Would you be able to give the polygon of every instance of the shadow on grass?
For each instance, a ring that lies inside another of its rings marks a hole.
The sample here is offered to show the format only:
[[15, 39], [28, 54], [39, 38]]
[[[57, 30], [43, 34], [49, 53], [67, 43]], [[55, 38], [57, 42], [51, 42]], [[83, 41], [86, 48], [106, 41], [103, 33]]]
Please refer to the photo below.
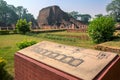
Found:
[[120, 37], [116, 36], [115, 36], [113, 37], [112, 37], [111, 41], [117, 42], [115, 41], [120, 41]]
[[6, 71], [5, 67], [4, 69], [5, 63], [3, 62], [1, 62], [0, 69], [0, 80], [13, 80], [13, 76], [8, 73], [8, 71]]
[[2, 68], [0, 71], [0, 80], [15, 80], [12, 78], [14, 77], [10, 75], [6, 70]]

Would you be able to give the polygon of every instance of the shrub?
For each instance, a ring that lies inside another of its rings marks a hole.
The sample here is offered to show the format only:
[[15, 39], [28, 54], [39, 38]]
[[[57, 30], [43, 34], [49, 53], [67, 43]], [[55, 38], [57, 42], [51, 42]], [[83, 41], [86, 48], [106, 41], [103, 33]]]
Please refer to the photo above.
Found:
[[38, 43], [35, 41], [28, 41], [27, 40], [17, 43], [18, 48], [21, 49], [25, 48], [32, 45]]
[[0, 32], [0, 36], [1, 35], [9, 34], [10, 31], [6, 30], [1, 30]]
[[6, 61], [2, 58], [0, 56], [0, 80], [3, 80], [6, 74], [5, 71], [4, 66], [6, 65]]
[[6, 60], [0, 57], [0, 80], [13, 80], [13, 76], [12, 76], [7, 72], [5, 68], [4, 68], [6, 64]]
[[110, 17], [99, 17], [101, 18], [97, 18], [93, 20], [90, 24], [88, 28], [88, 31], [89, 35], [94, 43], [99, 43], [111, 40], [112, 37], [115, 30], [114, 24], [115, 24], [114, 20]]
[[4, 60], [4, 59], [0, 57], [0, 71], [3, 69], [6, 64], [6, 60]]
[[21, 19], [17, 21], [16, 28], [19, 33], [25, 34], [25, 33], [30, 31], [31, 22], [28, 23], [25, 18], [24, 20], [22, 19]]

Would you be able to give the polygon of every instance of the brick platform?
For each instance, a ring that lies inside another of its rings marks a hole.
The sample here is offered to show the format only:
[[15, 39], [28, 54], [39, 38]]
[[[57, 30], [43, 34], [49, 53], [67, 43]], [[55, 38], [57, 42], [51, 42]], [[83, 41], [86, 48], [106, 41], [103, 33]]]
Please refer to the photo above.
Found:
[[58, 44], [50, 42], [43, 41], [43, 42], [37, 44], [19, 51], [15, 54], [15, 80], [83, 80], [81, 79], [88, 80], [120, 80], [120, 57], [117, 55], [113, 53], [108, 52], [104, 52], [93, 50], [75, 47]]

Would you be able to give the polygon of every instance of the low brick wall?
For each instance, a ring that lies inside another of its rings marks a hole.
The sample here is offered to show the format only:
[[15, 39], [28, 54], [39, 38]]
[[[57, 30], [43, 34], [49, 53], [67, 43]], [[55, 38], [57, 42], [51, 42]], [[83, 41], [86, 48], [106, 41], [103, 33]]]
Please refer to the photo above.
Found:
[[120, 54], [120, 48], [108, 46], [101, 44], [99, 44], [95, 46], [95, 49], [105, 51], [118, 53]]
[[67, 75], [69, 74], [63, 72], [51, 67], [39, 62], [35, 60], [25, 56], [19, 53], [15, 54], [15, 79], [13, 80], [79, 80], [71, 75]]

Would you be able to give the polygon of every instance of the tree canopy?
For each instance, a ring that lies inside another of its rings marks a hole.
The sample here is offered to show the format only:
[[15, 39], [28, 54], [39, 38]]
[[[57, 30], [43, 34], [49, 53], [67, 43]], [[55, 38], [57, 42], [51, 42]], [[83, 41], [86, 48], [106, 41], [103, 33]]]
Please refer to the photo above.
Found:
[[106, 8], [107, 12], [109, 12], [110, 15], [118, 22], [120, 22], [120, 0], [113, 0], [112, 2], [108, 4]]
[[72, 11], [72, 12], [67, 13], [74, 18], [78, 20], [81, 20], [83, 23], [88, 24], [90, 19], [91, 19], [91, 15], [89, 14], [78, 14], [80, 13], [76, 11]]
[[32, 22], [35, 26], [37, 23], [34, 17], [31, 13], [28, 13], [28, 10], [22, 6], [14, 7], [16, 6], [7, 4], [7, 2], [3, 0], [0, 0], [0, 26], [11, 26], [12, 24], [16, 24], [17, 20], [20, 19], [26, 19], [27, 22]]

